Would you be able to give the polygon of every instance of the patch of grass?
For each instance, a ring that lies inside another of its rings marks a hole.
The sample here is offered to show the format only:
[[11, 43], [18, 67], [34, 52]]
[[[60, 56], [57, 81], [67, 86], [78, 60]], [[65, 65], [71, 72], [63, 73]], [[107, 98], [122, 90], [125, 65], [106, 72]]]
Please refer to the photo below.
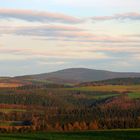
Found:
[[136, 99], [140, 98], [140, 92], [131, 92], [133, 93], [128, 93], [128, 97], [132, 99]]
[[140, 85], [104, 85], [102, 86], [91, 86], [79, 87], [71, 88], [67, 88], [67, 90], [71, 90], [84, 91], [108, 91], [109, 92], [114, 91], [119, 92], [132, 91], [137, 92], [135, 91], [140, 91]]
[[52, 133], [48, 132], [44, 133], [38, 133], [20, 134], [1, 134], [0, 137], [1, 140], [78, 140], [76, 139], [85, 140], [140, 140], [140, 130], [124, 130], [126, 131], [120, 130], [112, 130], [108, 131], [96, 131], [78, 132], [69, 132], [65, 133], [61, 132], [61, 133], [56, 132]]
[[11, 126], [12, 124], [12, 122], [0, 122], [0, 126]]
[[26, 109], [16, 109], [12, 108], [12, 109], [5, 108], [1, 108], [0, 111], [1, 112], [5, 113], [16, 112], [26, 112]]

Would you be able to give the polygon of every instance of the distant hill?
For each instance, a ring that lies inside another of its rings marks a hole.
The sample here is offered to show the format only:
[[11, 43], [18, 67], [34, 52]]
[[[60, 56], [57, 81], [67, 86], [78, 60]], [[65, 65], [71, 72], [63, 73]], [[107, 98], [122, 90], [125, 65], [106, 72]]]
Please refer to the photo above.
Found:
[[140, 73], [136, 73], [120, 72], [114, 72], [102, 70], [89, 69], [83, 68], [69, 68], [71, 69], [66, 69], [54, 72], [41, 74], [34, 75], [30, 75], [17, 77], [14, 78], [20, 80], [37, 81], [45, 81], [53, 83], [72, 83], [70, 84], [74, 83], [74, 84], [76, 83], [96, 81], [100, 81], [109, 79], [120, 78], [131, 78], [136, 77], [136, 78], [140, 77]]

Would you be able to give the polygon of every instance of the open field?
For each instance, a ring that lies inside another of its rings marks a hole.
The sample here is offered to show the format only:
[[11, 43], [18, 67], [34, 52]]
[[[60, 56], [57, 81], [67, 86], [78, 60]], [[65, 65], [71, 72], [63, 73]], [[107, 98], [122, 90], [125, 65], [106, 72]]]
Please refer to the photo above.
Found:
[[13, 112], [25, 112], [27, 110], [23, 109], [19, 109], [9, 108], [0, 108], [0, 112], [8, 113]]
[[131, 92], [133, 93], [128, 93], [128, 97], [130, 97], [132, 99], [136, 99], [140, 98], [140, 92]]
[[73, 90], [88, 91], [110, 91], [108, 92], [114, 91], [118, 92], [133, 91], [140, 91], [140, 85], [105, 85], [101, 86], [86, 86], [82, 87], [68, 88], [68, 90]]
[[9, 88], [22, 86], [22, 84], [18, 83], [0, 83], [0, 88]]
[[76, 139], [85, 140], [140, 140], [140, 130], [123, 130], [125, 131], [119, 130], [113, 130], [109, 131], [97, 131], [91, 132], [93, 131], [85, 132], [72, 132], [66, 133], [56, 132], [50, 133], [52, 132], [44, 133], [38, 133], [20, 134], [1, 134], [0, 137], [1, 140], [78, 140]]

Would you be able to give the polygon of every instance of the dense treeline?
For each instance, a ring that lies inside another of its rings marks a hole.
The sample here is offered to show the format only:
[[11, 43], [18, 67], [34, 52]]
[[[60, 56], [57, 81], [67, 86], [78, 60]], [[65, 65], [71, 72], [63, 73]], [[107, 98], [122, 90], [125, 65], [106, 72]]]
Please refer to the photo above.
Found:
[[13, 104], [32, 105], [47, 106], [51, 107], [55, 107], [56, 106], [61, 108], [68, 107], [74, 107], [78, 106], [89, 107], [94, 106], [101, 103], [105, 102], [107, 100], [111, 99], [113, 96], [105, 98], [99, 100], [95, 98], [94, 97], [101, 95], [101, 96], [108, 95], [118, 95], [121, 93], [113, 92], [102, 92], [96, 91], [98, 92], [88, 91], [82, 91], [66, 90], [63, 88], [52, 88], [38, 89], [40, 88], [30, 89], [27, 88], [23, 89], [13, 89], [3, 90], [1, 94], [0, 92], [0, 104]]
[[[118, 108], [102, 109], [104, 108], [93, 107], [95, 108], [89, 109], [72, 109], [64, 110], [56, 109], [50, 110], [44, 109], [44, 113], [36, 112], [14, 112], [6, 114], [7, 113], [0, 113], [0, 120], [9, 121], [22, 121], [23, 127], [15, 126], [13, 126], [11, 130], [11, 127], [0, 128], [1, 133], [5, 130], [6, 133], [9, 129], [11, 131], [21, 131], [22, 128], [24, 133], [24, 129], [27, 125], [28, 126], [28, 130], [25, 129], [25, 132], [30, 131], [64, 131], [85, 130], [105, 129], [126, 128], [140, 128], [140, 117], [139, 119], [140, 113], [140, 108], [134, 109], [128, 109], [126, 110]], [[51, 113], [50, 111], [52, 111], [52, 115]], [[20, 128], [19, 130], [17, 129]]]
[[106, 80], [92, 82], [88, 82], [79, 84], [76, 86], [84, 86], [99, 85], [139, 85], [140, 83], [140, 78], [134, 78], [136, 77], [132, 78], [118, 78]]

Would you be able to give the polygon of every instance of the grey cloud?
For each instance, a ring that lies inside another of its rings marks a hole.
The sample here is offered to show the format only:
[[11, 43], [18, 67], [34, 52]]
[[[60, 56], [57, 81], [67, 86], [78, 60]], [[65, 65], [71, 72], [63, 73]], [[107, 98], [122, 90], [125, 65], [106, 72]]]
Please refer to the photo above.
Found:
[[101, 21], [114, 20], [140, 20], [140, 13], [132, 12], [129, 13], [117, 14], [116, 14], [112, 16], [97, 16], [90, 18], [94, 21]]

